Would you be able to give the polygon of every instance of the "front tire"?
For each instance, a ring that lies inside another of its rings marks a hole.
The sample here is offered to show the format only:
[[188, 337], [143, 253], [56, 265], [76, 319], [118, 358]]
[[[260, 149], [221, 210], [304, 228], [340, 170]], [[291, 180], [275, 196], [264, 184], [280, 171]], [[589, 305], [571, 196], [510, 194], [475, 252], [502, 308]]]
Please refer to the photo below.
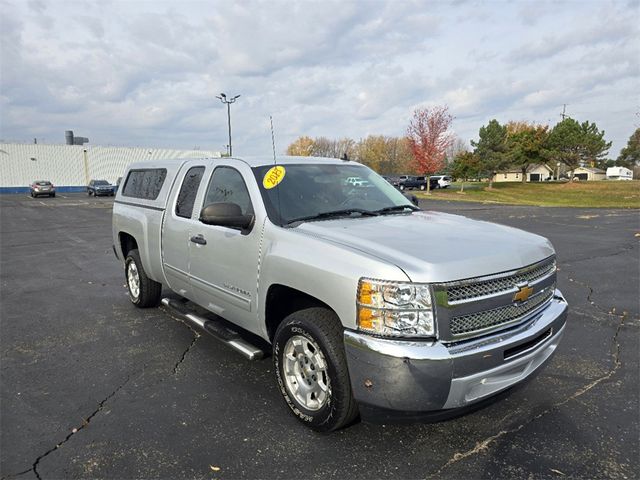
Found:
[[420, 185], [420, 190], [423, 191], [427, 188], [426, 187], [425, 185]]
[[319, 432], [331, 432], [347, 425], [355, 419], [358, 413], [357, 404], [353, 398], [343, 343], [343, 328], [336, 314], [329, 309], [318, 307], [313, 307], [297, 311], [287, 316], [279, 326], [274, 336], [273, 349], [274, 368], [278, 386], [287, 405], [302, 423]]
[[143, 268], [138, 249], [131, 249], [125, 260], [125, 273], [126, 283], [130, 299], [133, 304], [140, 308], [156, 307], [160, 304], [161, 296], [162, 284], [155, 281], [149, 278]]

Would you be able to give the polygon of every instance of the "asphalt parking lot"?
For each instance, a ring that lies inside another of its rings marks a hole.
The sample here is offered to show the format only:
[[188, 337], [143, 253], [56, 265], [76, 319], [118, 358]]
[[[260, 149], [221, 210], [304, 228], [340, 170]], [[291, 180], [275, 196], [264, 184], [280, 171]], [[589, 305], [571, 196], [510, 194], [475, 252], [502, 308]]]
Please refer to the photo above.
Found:
[[1, 364], [0, 443], [2, 478], [384, 478], [637, 478], [640, 471], [639, 433], [639, 270], [640, 216], [637, 211], [520, 207], [428, 201], [422, 208], [451, 212], [517, 227], [549, 237], [558, 251], [559, 285], [571, 307], [566, 336], [549, 366], [535, 379], [475, 413], [441, 423], [393, 425], [358, 424], [327, 436], [308, 431], [289, 413], [276, 388], [270, 359], [251, 363], [207, 336], [200, 336], [161, 308], [140, 311], [128, 302], [122, 270], [111, 249], [111, 199], [71, 194], [33, 200], [25, 195], [0, 195]]

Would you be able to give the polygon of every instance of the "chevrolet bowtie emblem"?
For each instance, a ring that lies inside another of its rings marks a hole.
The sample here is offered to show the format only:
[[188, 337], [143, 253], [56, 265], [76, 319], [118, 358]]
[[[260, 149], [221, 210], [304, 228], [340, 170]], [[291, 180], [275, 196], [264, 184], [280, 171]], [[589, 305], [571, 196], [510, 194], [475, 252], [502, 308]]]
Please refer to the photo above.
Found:
[[513, 299], [514, 302], [523, 302], [525, 301], [530, 297], [533, 292], [533, 288], [532, 288], [527, 285], [523, 285], [525, 286], [520, 287], [518, 291], [514, 294]]

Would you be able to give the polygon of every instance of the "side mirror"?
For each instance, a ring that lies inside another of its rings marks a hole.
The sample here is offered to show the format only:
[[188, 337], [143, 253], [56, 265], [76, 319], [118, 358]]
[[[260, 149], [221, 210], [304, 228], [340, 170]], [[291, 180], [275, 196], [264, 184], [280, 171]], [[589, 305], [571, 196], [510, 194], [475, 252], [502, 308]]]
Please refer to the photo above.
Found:
[[208, 225], [215, 225], [233, 228], [237, 228], [243, 230], [250, 228], [254, 220], [254, 215], [243, 215], [240, 206], [234, 203], [215, 203], [206, 206], [201, 210], [200, 217], [201, 222]]

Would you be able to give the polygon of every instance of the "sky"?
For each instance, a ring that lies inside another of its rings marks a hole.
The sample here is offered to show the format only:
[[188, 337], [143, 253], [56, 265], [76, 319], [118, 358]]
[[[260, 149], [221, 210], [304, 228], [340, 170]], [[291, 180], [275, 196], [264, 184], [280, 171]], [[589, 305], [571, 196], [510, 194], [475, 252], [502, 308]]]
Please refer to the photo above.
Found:
[[217, 1], [195, 2], [0, 0], [0, 141], [11, 142], [64, 143], [64, 130], [89, 138], [92, 145], [106, 145], [227, 150], [227, 111], [216, 95], [240, 96], [231, 107], [233, 146], [235, 155], [272, 155], [269, 115], [273, 117], [277, 153], [301, 135], [359, 139], [371, 135], [403, 136], [414, 108], [447, 104], [453, 117], [452, 130], [467, 144], [489, 120], [524, 120], [554, 126], [566, 105], [566, 114], [577, 120], [596, 122], [613, 144], [608, 157], [615, 158], [640, 123], [640, 0], [515, 1], [511, 2], [459, 0], [445, 1]]

